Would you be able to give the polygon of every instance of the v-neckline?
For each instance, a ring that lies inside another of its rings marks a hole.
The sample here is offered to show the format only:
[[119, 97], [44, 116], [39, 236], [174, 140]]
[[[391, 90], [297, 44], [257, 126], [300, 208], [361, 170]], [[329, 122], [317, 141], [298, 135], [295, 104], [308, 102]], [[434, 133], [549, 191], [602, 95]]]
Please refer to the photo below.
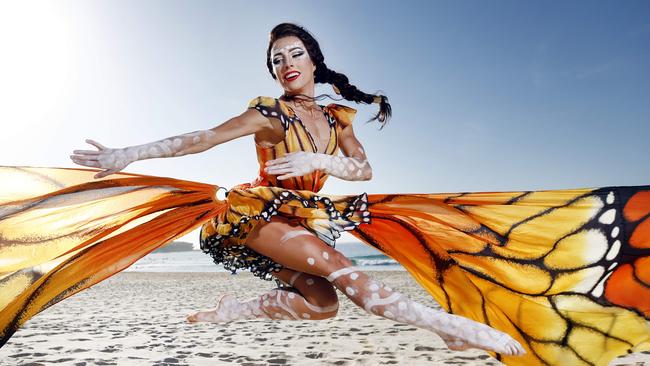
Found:
[[318, 152], [318, 146], [316, 145], [316, 141], [314, 137], [310, 131], [306, 126], [300, 117], [299, 117], [294, 108], [284, 101], [279, 99], [278, 100], [286, 105], [290, 109], [293, 114], [295, 118], [301, 125], [310, 140], [313, 149], [315, 153], [319, 153], [326, 154], [331, 142], [332, 134], [332, 129], [330, 125], [330, 116], [325, 106], [319, 105], [321, 108], [326, 120], [328, 127], [328, 135], [326, 144], [323, 152]]

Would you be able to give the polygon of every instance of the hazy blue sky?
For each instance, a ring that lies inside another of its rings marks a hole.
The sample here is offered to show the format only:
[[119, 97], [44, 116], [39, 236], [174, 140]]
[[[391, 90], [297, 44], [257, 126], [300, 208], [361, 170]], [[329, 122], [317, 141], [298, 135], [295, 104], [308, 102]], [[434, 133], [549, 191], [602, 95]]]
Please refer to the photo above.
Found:
[[[395, 115], [384, 131], [363, 123], [375, 112], [375, 106], [360, 106], [355, 129], [370, 158], [375, 178], [369, 182], [348, 182], [332, 179], [324, 186], [325, 193], [409, 193], [572, 188], [611, 185], [650, 185], [650, 1], [562, 1], [549, 2], [517, 1], [319, 1], [290, 2], [244, 1], [82, 1], [32, 2], [15, 0], [0, 2], [0, 139], [1, 165], [74, 166], [67, 158], [72, 149], [85, 147], [84, 138], [93, 138], [113, 148], [139, 144], [216, 125], [243, 111], [250, 99], [259, 95], [278, 96], [281, 92], [268, 73], [264, 62], [269, 30], [277, 23], [291, 21], [304, 25], [319, 39], [329, 67], [344, 73], [361, 89], [370, 92], [382, 90], [389, 96]], [[246, 137], [200, 154], [178, 158], [142, 161], [128, 167], [125, 171], [181, 178], [226, 186], [252, 180], [258, 170], [252, 138]], [[332, 93], [331, 88], [322, 86], [318, 91]]]

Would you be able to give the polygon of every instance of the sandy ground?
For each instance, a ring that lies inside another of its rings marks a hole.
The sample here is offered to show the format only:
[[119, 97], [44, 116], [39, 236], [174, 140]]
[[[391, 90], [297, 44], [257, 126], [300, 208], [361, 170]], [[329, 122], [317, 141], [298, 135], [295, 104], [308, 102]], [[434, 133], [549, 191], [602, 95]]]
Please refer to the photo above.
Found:
[[[502, 364], [481, 350], [449, 351], [439, 337], [430, 332], [369, 315], [341, 295], [341, 308], [336, 318], [323, 321], [242, 321], [223, 325], [186, 323], [185, 316], [195, 310], [212, 308], [218, 295], [227, 292], [239, 293], [239, 298], [248, 298], [274, 287], [273, 283], [259, 280], [246, 273], [233, 276], [223, 273], [121, 273], [48, 309], [27, 322], [0, 351], [0, 365], [250, 365], [498, 365]], [[434, 306], [434, 301], [404, 272], [374, 272], [372, 275], [423, 303]], [[650, 365], [650, 353], [630, 355], [616, 360], [612, 365]]]

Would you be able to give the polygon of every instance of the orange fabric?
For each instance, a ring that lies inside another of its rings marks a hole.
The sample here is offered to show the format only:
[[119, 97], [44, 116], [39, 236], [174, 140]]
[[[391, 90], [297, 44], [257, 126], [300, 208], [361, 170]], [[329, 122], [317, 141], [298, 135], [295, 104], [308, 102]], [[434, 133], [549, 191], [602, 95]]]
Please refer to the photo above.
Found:
[[639, 199], [648, 196], [650, 186], [527, 192], [494, 192], [451, 194], [420, 194], [368, 195], [371, 222], [352, 231], [353, 235], [400, 262], [418, 282], [448, 311], [488, 324], [513, 336], [527, 349], [525, 357], [497, 357], [508, 365], [606, 365], [617, 356], [650, 349], [650, 285], [650, 249], [632, 249], [631, 241], [640, 231], [644, 236], [650, 205]]
[[[328, 177], [326, 173], [318, 170], [310, 174], [281, 181], [272, 175], [267, 175], [263, 169], [267, 161], [278, 158], [289, 152], [302, 151], [317, 152], [316, 144], [311, 134], [291, 107], [281, 100], [269, 97], [259, 97], [252, 100], [249, 104], [249, 108], [255, 109], [270, 118], [279, 120], [285, 131], [285, 137], [282, 141], [271, 147], [263, 147], [258, 144], [256, 146], [258, 161], [260, 165], [259, 176], [251, 185], [252, 187], [263, 186], [271, 186], [297, 190], [309, 190], [315, 192], [320, 191]], [[340, 130], [350, 124], [357, 110], [337, 104], [330, 104], [322, 107], [329, 125], [329, 139], [325, 150], [320, 153], [332, 155], [337, 155], [339, 150], [338, 143], [338, 136]]]
[[206, 220], [218, 214], [226, 207], [224, 203], [215, 199], [216, 186], [173, 179], [123, 173], [97, 180], [93, 179], [95, 170], [47, 168], [1, 167], [0, 172], [0, 283], [0, 345], [4, 344], [25, 321], [50, 306], [123, 270], [142, 257], [166, 243], [193, 230]]

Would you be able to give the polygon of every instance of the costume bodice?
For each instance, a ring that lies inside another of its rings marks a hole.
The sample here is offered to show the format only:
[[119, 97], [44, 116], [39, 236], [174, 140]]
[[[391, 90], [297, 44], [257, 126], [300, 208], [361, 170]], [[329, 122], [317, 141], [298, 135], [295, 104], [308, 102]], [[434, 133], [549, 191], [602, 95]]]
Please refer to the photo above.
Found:
[[[278, 119], [283, 127], [285, 134], [284, 139], [271, 147], [263, 147], [256, 143], [257, 158], [260, 165], [258, 178], [251, 183], [251, 187], [262, 186], [272, 186], [297, 190], [309, 190], [318, 193], [329, 176], [325, 172], [317, 170], [309, 174], [284, 180], [278, 180], [276, 175], [267, 174], [264, 170], [266, 162], [280, 157], [287, 153], [301, 151], [317, 153], [317, 147], [314, 138], [292, 108], [281, 100], [269, 97], [259, 97], [252, 100], [249, 104], [249, 108], [254, 108], [267, 117]], [[338, 141], [338, 136], [341, 130], [351, 123], [356, 112], [353, 108], [337, 104], [330, 104], [326, 106], [321, 106], [329, 126], [329, 138], [325, 150], [320, 153], [332, 155], [338, 155], [339, 150]]]

